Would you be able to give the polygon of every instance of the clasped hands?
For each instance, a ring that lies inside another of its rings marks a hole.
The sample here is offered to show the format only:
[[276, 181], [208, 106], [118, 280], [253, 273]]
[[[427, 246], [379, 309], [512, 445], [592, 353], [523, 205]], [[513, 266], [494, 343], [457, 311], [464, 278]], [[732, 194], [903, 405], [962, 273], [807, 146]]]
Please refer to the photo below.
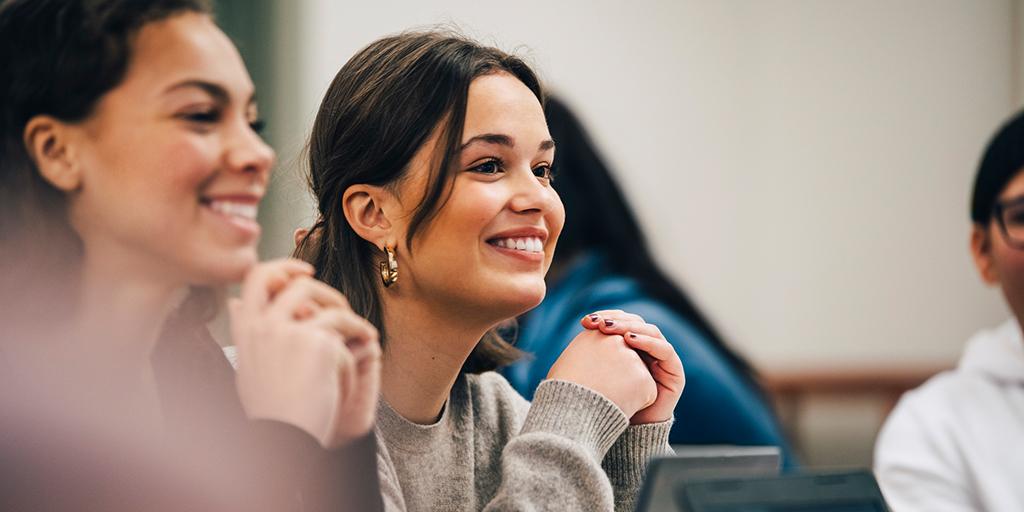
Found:
[[674, 349], [655, 325], [647, 323], [642, 317], [619, 310], [605, 310], [595, 312], [583, 318], [580, 323], [586, 329], [574, 339], [551, 368], [547, 378], [571, 381], [592, 389], [609, 399], [621, 409], [634, 425], [667, 421], [673, 417], [673, 412], [685, 385], [685, 376], [682, 364]]
[[313, 267], [296, 259], [281, 259], [256, 265], [247, 275], [242, 284], [240, 297], [228, 302], [232, 335], [238, 351], [236, 386], [243, 408], [250, 419], [269, 419], [291, 424], [309, 433], [328, 449], [336, 448], [368, 432], [373, 426], [380, 383], [381, 355], [378, 332], [368, 321], [353, 312], [344, 296], [332, 287], [313, 278]]

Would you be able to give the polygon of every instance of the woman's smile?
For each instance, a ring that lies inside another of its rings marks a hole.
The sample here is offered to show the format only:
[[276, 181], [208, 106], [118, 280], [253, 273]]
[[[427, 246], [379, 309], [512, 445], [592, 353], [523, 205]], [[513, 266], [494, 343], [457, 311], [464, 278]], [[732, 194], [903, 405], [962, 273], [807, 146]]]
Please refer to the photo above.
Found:
[[488, 246], [499, 254], [519, 261], [531, 263], [530, 267], [536, 267], [545, 261], [545, 243], [548, 237], [547, 230], [532, 227], [507, 230], [485, 241]]
[[261, 198], [259, 195], [220, 195], [216, 196], [204, 196], [200, 198], [200, 204], [203, 210], [213, 218], [219, 228], [229, 230], [238, 236], [255, 241], [260, 236], [260, 227], [257, 221], [258, 205]]

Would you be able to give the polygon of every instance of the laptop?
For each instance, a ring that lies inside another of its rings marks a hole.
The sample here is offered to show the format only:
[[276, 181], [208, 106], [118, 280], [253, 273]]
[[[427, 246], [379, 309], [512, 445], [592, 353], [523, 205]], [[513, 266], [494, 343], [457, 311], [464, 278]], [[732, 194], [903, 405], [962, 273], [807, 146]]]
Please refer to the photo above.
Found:
[[686, 481], [725, 477], [775, 475], [779, 474], [781, 463], [781, 452], [778, 447], [766, 446], [699, 445], [678, 445], [673, 447], [677, 454], [668, 456], [654, 458], [649, 462], [645, 479], [638, 498], [636, 511], [641, 512], [675, 512], [680, 510], [675, 502], [675, 489]]
[[815, 473], [762, 477], [732, 478], [685, 482], [674, 490], [679, 511], [692, 512], [889, 512], [873, 474], [866, 470], [841, 473]]

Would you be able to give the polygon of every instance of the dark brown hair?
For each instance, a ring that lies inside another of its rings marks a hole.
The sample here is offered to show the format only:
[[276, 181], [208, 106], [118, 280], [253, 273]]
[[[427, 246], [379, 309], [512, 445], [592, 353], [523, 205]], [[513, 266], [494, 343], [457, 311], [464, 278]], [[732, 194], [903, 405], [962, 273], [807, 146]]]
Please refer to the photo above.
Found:
[[0, 210], [0, 305], [4, 318], [33, 324], [32, 318], [42, 314], [59, 317], [68, 311], [58, 306], [72, 307], [69, 291], [75, 286], [82, 250], [80, 241], [67, 220], [66, 195], [43, 179], [28, 153], [23, 140], [23, 132], [28, 121], [37, 115], [49, 115], [66, 122], [77, 122], [88, 118], [101, 98], [122, 81], [130, 63], [135, 36], [144, 25], [187, 12], [211, 13], [210, 5], [203, 0], [7, 0], [0, 3], [0, 103]]
[[[414, 235], [437, 214], [451, 190], [454, 159], [461, 142], [470, 83], [477, 77], [504, 71], [521, 80], [543, 104], [543, 92], [536, 74], [521, 59], [494, 48], [486, 47], [455, 34], [439, 31], [404, 33], [378, 40], [360, 51], [341, 68], [328, 89], [313, 126], [309, 147], [309, 185], [318, 202], [319, 218], [296, 249], [296, 255], [316, 266], [318, 278], [344, 292], [355, 312], [370, 320], [386, 337], [382, 320], [381, 285], [376, 268], [384, 256], [374, 245], [360, 237], [347, 222], [342, 210], [342, 195], [354, 184], [393, 186], [403, 178], [414, 155], [438, 129], [439, 150], [432, 165], [425, 194], [410, 223], [405, 245], [411, 248]], [[474, 373], [493, 369], [517, 359], [521, 353], [492, 331], [479, 342], [462, 369]]]

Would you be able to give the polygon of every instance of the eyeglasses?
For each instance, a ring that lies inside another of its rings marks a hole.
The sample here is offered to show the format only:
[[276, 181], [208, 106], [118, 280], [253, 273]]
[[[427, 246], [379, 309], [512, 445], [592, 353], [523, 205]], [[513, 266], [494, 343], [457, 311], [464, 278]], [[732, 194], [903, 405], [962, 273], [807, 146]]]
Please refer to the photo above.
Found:
[[992, 212], [999, 225], [1000, 229], [1007, 244], [1016, 249], [1024, 250], [1024, 197], [1017, 197], [1012, 199], [1003, 201], [999, 201], [994, 204]]

